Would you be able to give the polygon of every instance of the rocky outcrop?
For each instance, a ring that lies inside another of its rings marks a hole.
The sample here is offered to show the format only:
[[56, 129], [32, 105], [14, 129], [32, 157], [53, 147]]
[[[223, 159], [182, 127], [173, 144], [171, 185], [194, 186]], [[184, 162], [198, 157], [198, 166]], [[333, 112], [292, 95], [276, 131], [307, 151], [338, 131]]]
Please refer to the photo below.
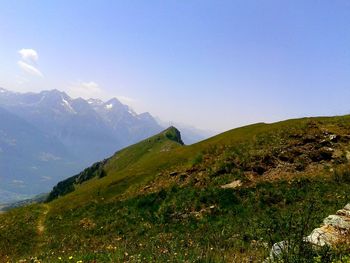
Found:
[[[310, 235], [304, 238], [304, 242], [308, 243], [316, 247], [321, 247], [326, 246], [335, 247], [340, 244], [345, 243], [349, 239], [350, 231], [350, 202], [342, 209], [337, 211], [335, 215], [330, 215], [324, 219], [323, 223], [320, 227], [313, 230]], [[287, 241], [283, 241], [276, 243], [272, 246], [269, 257], [265, 262], [276, 262], [286, 251], [289, 247]]]
[[314, 229], [310, 235], [305, 238], [305, 241], [317, 246], [323, 246], [325, 245], [334, 246], [344, 241], [347, 234], [349, 234], [350, 228], [350, 202], [342, 209], [337, 211], [336, 215], [331, 215], [324, 219], [323, 224], [320, 228]]

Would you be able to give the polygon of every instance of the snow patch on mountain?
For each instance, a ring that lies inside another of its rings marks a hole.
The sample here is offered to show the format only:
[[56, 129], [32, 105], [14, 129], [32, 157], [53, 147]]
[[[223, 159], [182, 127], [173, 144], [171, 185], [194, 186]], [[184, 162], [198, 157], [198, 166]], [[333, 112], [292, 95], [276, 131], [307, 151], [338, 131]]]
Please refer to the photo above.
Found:
[[111, 103], [109, 104], [108, 104], [104, 107], [109, 110], [113, 108], [114, 105]]
[[61, 105], [66, 108], [67, 111], [73, 113], [73, 114], [77, 114], [77, 113], [70, 104], [67, 100], [62, 97], [62, 101]]
[[129, 107], [128, 108], [128, 113], [135, 117], [138, 117], [138, 114]]

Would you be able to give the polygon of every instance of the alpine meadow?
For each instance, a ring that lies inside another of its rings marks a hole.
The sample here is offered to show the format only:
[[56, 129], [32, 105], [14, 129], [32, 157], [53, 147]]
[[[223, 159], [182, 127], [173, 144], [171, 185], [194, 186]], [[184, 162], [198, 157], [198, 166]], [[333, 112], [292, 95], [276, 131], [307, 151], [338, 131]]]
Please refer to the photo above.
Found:
[[346, 0], [328, 1], [240, 1], [155, 1], [83, 1], [4, 0], [0, 5], [0, 263], [57, 263], [159, 262], [316, 263], [350, 263], [350, 5]]

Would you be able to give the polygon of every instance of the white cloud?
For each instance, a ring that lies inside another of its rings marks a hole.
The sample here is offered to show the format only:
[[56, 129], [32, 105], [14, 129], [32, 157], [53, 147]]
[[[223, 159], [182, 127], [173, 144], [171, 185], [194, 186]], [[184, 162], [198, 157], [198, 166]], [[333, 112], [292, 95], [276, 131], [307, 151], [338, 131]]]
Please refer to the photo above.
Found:
[[21, 60], [17, 63], [20, 68], [27, 73], [28, 73], [35, 76], [43, 77], [43, 75], [40, 70], [36, 67], [36, 62], [39, 58], [37, 51], [33, 49], [26, 49], [24, 48], [18, 51], [21, 57]]
[[19, 180], [16, 179], [12, 180], [12, 183], [17, 184], [24, 184], [24, 181], [23, 180]]
[[46, 152], [42, 152], [38, 157], [40, 158], [38, 159], [45, 162], [50, 161], [56, 161], [61, 159], [61, 157], [57, 156], [54, 155], [54, 154]]
[[17, 52], [21, 55], [21, 56], [23, 60], [28, 61], [33, 61], [33, 62], [38, 60], [39, 57], [37, 51], [33, 49], [22, 49]]
[[41, 181], [48, 181], [52, 179], [52, 177], [48, 176], [41, 176]]
[[136, 100], [132, 98], [125, 96], [117, 96], [115, 97], [123, 103], [125, 104], [129, 104], [128, 105], [133, 103], [137, 101]]
[[80, 81], [73, 83], [64, 90], [71, 96], [75, 98], [81, 97], [82, 98], [87, 99], [94, 98], [92, 99], [97, 99], [108, 100], [114, 97], [115, 97], [123, 103], [129, 105], [133, 106], [133, 105], [136, 101], [135, 99], [125, 96], [121, 96], [115, 95], [105, 91], [105, 90], [101, 88], [99, 84], [93, 81], [86, 82]]
[[87, 99], [92, 98], [104, 98], [107, 96], [106, 95], [96, 82], [92, 81], [88, 82], [84, 82], [80, 81], [79, 82], [73, 83], [66, 89], [67, 93], [68, 93], [73, 97], [79, 97]]
[[102, 90], [98, 87], [100, 86], [95, 82], [92, 81], [88, 82], [82, 82], [81, 85], [85, 90], [92, 92], [99, 92]]
[[39, 77], [43, 77], [43, 74], [35, 67], [23, 61], [18, 61], [18, 63], [17, 63], [20, 68], [26, 72], [32, 75], [39, 76]]

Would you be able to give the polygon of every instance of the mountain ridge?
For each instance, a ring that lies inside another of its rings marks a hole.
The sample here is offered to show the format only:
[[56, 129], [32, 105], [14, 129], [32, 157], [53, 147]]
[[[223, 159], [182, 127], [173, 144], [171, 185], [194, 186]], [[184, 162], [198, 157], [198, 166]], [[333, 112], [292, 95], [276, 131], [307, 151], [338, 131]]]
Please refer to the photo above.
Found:
[[[119, 159], [120, 162], [120, 155], [123, 155], [125, 151], [127, 151], [141, 144], [149, 144], [147, 148], [152, 148], [154, 145], [154, 143], [158, 143], [162, 141], [169, 140], [179, 144], [180, 145], [184, 145], [181, 139], [181, 133], [174, 127], [172, 126], [158, 134], [151, 137], [134, 145], [132, 145], [126, 148], [116, 152], [115, 154], [108, 158], [101, 161], [95, 163], [78, 174], [68, 178], [63, 181], [59, 182], [52, 190], [48, 195], [47, 202], [53, 201], [55, 199], [59, 197], [67, 194], [74, 191], [76, 186], [82, 184], [87, 181], [93, 178], [101, 178], [107, 175], [103, 167], [105, 165], [107, 165], [107, 162], [112, 159]], [[128, 162], [128, 163], [137, 161], [137, 158], [130, 158], [128, 153], [128, 160], [124, 160]], [[118, 168], [122, 170], [122, 166]]]
[[[24, 155], [22, 161], [6, 162], [0, 158], [0, 166], [6, 167], [0, 175], [0, 178], [24, 182], [18, 187], [3, 186], [5, 191], [10, 190], [16, 193], [16, 191], [29, 194], [34, 194], [49, 190], [53, 183], [70, 174], [76, 173], [83, 168], [97, 160], [105, 158], [115, 151], [152, 135], [162, 130], [149, 113], [148, 118], [144, 118], [145, 114], [137, 114], [128, 106], [113, 98], [105, 102], [97, 100], [92, 105], [91, 100], [85, 100], [81, 98], [73, 99], [65, 93], [56, 89], [38, 92], [23, 93], [8, 91], [1, 87], [0, 94], [0, 107], [14, 119], [22, 121], [22, 127], [30, 126], [35, 128], [37, 135], [32, 132], [33, 138], [43, 133], [42, 137], [50, 137], [53, 144], [42, 153], [36, 153], [36, 144], [26, 147], [28, 154]], [[22, 167], [27, 161], [43, 171], [31, 171], [29, 167]], [[1, 148], [8, 149], [9, 142], [3, 133]], [[64, 154], [55, 154], [56, 144], [64, 148]], [[16, 155], [4, 151], [3, 155], [16, 160]], [[0, 126], [0, 137], [4, 131], [5, 123]], [[45, 182], [40, 182], [40, 175], [48, 178]], [[0, 194], [0, 202], [8, 202], [12, 200], [2, 198]], [[40, 189], [33, 188], [36, 183], [44, 186]], [[50, 164], [54, 169], [44, 165], [45, 163]], [[10, 118], [4, 119], [10, 124]], [[55, 164], [61, 162], [60, 167]], [[106, 107], [113, 104], [114, 107]], [[24, 177], [25, 173], [29, 176]], [[15, 144], [12, 148], [16, 148]]]

